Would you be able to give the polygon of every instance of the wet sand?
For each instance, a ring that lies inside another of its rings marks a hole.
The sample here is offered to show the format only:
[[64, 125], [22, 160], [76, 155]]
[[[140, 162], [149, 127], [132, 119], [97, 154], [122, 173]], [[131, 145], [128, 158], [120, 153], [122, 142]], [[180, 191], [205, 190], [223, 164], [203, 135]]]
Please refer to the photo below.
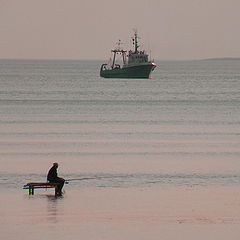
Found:
[[25, 191], [15, 190], [1, 194], [1, 203], [0, 210], [1, 218], [0, 222], [1, 226], [0, 239], [10, 240], [13, 239], [85, 239], [98, 240], [103, 239], [107, 240], [134, 239], [163, 239], [167, 240], [180, 239], [190, 240], [191, 239], [216, 239], [223, 240], [228, 239], [235, 240], [239, 239], [240, 233], [240, 189], [237, 187], [177, 187], [124, 188], [90, 189], [71, 189], [66, 186], [64, 196], [60, 198], [56, 198], [52, 195], [54, 190], [38, 190], [35, 195], [29, 197]]

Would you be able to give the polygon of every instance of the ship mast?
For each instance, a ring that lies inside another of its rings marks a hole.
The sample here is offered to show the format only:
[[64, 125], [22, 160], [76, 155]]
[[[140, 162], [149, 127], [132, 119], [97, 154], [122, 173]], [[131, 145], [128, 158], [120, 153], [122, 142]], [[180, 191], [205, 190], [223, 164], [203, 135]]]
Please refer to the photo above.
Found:
[[138, 41], [137, 30], [135, 30], [134, 37], [133, 39], [132, 37], [134, 47], [135, 53], [138, 53], [138, 47], [139, 49]]

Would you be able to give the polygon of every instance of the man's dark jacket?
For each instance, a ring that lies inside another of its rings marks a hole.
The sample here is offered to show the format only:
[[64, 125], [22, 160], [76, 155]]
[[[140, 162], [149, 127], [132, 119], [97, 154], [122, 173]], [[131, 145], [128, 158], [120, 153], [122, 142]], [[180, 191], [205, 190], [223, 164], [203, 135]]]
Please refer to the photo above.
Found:
[[57, 179], [58, 177], [57, 171], [57, 167], [55, 166], [53, 166], [49, 171], [47, 176], [47, 180], [51, 182]]

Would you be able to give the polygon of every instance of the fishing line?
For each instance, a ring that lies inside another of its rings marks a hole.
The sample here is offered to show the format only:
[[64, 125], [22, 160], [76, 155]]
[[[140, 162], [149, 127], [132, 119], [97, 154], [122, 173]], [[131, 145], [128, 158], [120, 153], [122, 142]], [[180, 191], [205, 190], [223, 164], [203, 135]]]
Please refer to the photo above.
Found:
[[104, 176], [106, 177], [103, 176], [101, 177], [91, 177], [77, 178], [65, 179], [65, 182], [77, 181], [88, 180], [98, 179], [109, 178], [115, 178], [124, 177], [122, 176]]

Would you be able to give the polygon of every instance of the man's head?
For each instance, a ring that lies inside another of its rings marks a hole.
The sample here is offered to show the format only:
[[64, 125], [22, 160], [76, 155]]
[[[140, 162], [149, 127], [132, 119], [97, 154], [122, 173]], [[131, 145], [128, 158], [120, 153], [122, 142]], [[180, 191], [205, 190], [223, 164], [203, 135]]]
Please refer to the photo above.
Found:
[[58, 168], [58, 163], [54, 162], [56, 163], [53, 163], [53, 166], [57, 168]]

